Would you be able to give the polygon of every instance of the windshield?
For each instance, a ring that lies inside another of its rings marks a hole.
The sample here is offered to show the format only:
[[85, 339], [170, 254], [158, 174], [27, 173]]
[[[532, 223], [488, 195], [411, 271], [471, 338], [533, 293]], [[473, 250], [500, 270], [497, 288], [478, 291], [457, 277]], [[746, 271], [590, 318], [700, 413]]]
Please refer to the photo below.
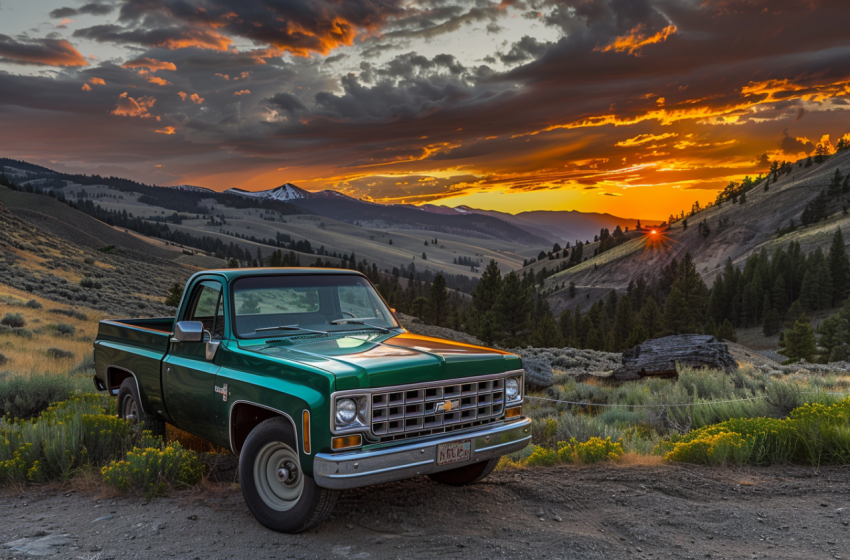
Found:
[[234, 300], [235, 332], [239, 338], [249, 338], [290, 336], [318, 332], [336, 332], [372, 330], [379, 331], [398, 326], [392, 314], [371, 284], [363, 277], [351, 275], [282, 275], [278, 276], [250, 277], [238, 279], [234, 285]]

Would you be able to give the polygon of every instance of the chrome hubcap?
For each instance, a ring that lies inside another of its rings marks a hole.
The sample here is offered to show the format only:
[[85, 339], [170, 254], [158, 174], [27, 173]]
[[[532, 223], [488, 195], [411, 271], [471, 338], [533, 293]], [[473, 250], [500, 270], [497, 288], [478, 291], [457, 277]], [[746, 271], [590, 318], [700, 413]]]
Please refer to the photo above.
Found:
[[254, 464], [254, 478], [257, 491], [260, 497], [267, 506], [277, 511], [287, 511], [298, 503], [302, 494], [304, 485], [304, 477], [300, 471], [297, 453], [287, 445], [281, 442], [270, 442], [263, 447], [257, 455]]
[[123, 405], [123, 417], [134, 424], [138, 422], [138, 412], [136, 403], [134, 399], [130, 396], [125, 398]]

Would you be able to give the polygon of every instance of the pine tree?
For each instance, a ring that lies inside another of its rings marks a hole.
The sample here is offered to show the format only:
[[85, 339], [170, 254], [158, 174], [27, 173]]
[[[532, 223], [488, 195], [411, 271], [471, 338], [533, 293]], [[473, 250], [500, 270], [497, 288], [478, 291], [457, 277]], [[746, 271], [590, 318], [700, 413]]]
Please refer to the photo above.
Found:
[[573, 314], [569, 310], [565, 310], [559, 318], [559, 328], [565, 344], [569, 346], [575, 346], [575, 323]]
[[633, 329], [632, 305], [629, 296], [622, 296], [617, 304], [612, 331], [613, 339], [613, 346], [612, 351], [621, 351], [627, 348], [627, 342]]
[[718, 330], [717, 337], [719, 340], [723, 340], [731, 342], [736, 342], [737, 338], [735, 330], [731, 323], [728, 319], [724, 319]]
[[672, 334], [698, 333], [704, 324], [708, 290], [697, 271], [691, 256], [688, 252], [676, 269], [676, 278], [664, 309], [664, 330]]
[[661, 311], [654, 298], [650, 295], [641, 309], [640, 314], [640, 324], [646, 331], [647, 337], [652, 338], [656, 338], [661, 335], [663, 328], [663, 317]]
[[491, 310], [495, 304], [502, 287], [502, 277], [498, 264], [495, 260], [491, 260], [472, 293], [473, 299], [473, 309], [482, 316]]
[[832, 297], [831, 306], [836, 307], [842, 304], [850, 294], [850, 259], [847, 254], [841, 230], [839, 227], [834, 235], [827, 259], [828, 266], [832, 285]]
[[765, 314], [763, 329], [763, 335], [769, 337], [775, 335], [781, 328], [781, 318], [779, 313], [775, 307], [771, 307], [769, 312]]
[[443, 325], [446, 319], [448, 308], [448, 300], [449, 298], [445, 280], [442, 274], [437, 274], [431, 284], [429, 296], [429, 313], [432, 324], [439, 326]]
[[790, 307], [786, 315], [786, 328], [792, 328], [798, 319], [806, 313], [800, 301], [796, 300]]
[[705, 325], [703, 330], [704, 334], [711, 335], [717, 337], [718, 333], [717, 325], [714, 317], [709, 315], [709, 317]]
[[816, 350], [816, 343], [814, 332], [808, 319], [803, 313], [796, 321], [791, 329], [786, 332], [784, 340], [785, 345], [783, 354], [791, 360], [795, 360], [804, 359], [809, 362], [813, 361]]
[[509, 333], [511, 338], [516, 339], [517, 335], [527, 328], [531, 303], [527, 288], [523, 287], [520, 279], [516, 272], [511, 272], [504, 279], [501, 291], [494, 307], [498, 322], [498, 327], [500, 331]]
[[165, 305], [172, 307], [178, 307], [183, 294], [184, 286], [178, 283], [174, 283], [171, 287], [168, 295], [165, 300]]
[[560, 329], [550, 314], [546, 313], [537, 323], [531, 338], [531, 343], [534, 347], [541, 348], [560, 348], [564, 346], [564, 340], [561, 334]]
[[577, 290], [575, 282], [571, 280], [569, 286], [569, 292], [570, 298], [575, 298], [576, 294], [577, 294]]

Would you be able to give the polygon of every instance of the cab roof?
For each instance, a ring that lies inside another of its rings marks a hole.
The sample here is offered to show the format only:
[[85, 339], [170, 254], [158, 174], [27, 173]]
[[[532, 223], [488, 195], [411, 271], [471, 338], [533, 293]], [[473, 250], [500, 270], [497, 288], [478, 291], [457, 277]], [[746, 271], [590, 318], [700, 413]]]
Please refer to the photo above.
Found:
[[244, 277], [287, 275], [350, 275], [365, 276], [358, 271], [345, 269], [302, 267], [258, 267], [256, 268], [214, 269], [201, 271], [193, 275], [193, 278], [199, 276], [207, 274], [214, 274], [223, 276], [229, 281]]

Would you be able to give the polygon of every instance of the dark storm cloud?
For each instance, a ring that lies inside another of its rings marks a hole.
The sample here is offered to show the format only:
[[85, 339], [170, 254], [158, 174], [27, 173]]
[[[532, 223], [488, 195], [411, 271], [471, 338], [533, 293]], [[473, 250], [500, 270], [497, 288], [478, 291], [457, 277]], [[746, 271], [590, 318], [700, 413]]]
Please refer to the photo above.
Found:
[[101, 3], [93, 2], [91, 3], [87, 3], [79, 8], [64, 7], [52, 10], [50, 13], [50, 18], [63, 18], [81, 14], [96, 15], [106, 15], [110, 13], [115, 9], [113, 5]]
[[69, 7], [64, 7], [55, 9], [50, 12], [50, 17], [58, 19], [73, 16], [78, 14], [77, 10], [73, 8]]
[[504, 64], [510, 65], [538, 58], [544, 54], [551, 45], [549, 42], [540, 42], [535, 37], [525, 36], [519, 41], [514, 43], [511, 48], [507, 53], [499, 54], [499, 57]]
[[271, 98], [267, 99], [267, 103], [271, 106], [275, 107], [293, 114], [307, 110], [307, 106], [297, 97], [290, 93], [278, 93]]
[[[488, 178], [480, 184], [526, 191], [574, 183], [607, 190], [622, 186], [664, 183], [687, 189], [712, 189], [737, 174], [757, 174], [765, 165], [757, 154], [801, 154], [812, 150], [816, 130], [844, 117], [850, 69], [850, 4], [836, 0], [813, 2], [652, 0], [550, 0], [500, 10], [496, 3], [417, 2], [235, 1], [124, 0], [116, 23], [80, 29], [75, 35], [97, 41], [146, 47], [132, 57], [151, 62], [58, 71], [55, 76], [16, 80], [0, 73], [0, 107], [9, 126], [26, 127], [30, 140], [41, 130], [43, 145], [77, 159], [94, 158], [184, 158], [183, 168], [198, 174], [276, 169], [284, 156], [314, 176], [328, 177], [400, 162], [413, 173], [459, 166]], [[475, 29], [489, 42], [485, 26], [510, 25], [505, 18], [526, 11], [562, 36], [551, 45], [538, 37], [515, 37], [479, 67], [459, 53], [411, 52], [410, 39]], [[350, 42], [359, 35], [345, 60], [281, 57], [284, 50], [296, 54], [327, 53]], [[80, 140], [53, 142], [49, 129], [70, 130], [72, 123]], [[394, 198], [394, 182], [384, 181], [379, 196]], [[793, 124], [794, 135], [778, 133], [804, 111], [805, 118]], [[255, 42], [255, 48], [234, 50], [240, 37]], [[399, 195], [415, 197], [417, 186], [398, 186]], [[351, 186], [367, 193], [370, 180], [356, 180]], [[426, 196], [448, 196], [445, 190], [423, 191]], [[360, 71], [335, 76], [336, 68], [356, 69]], [[172, 126], [175, 134], [156, 133]]]
[[259, 44], [300, 55], [315, 53], [326, 54], [340, 45], [350, 45], [358, 31], [377, 30], [389, 18], [402, 15], [403, 11], [396, 0], [348, 0], [339, 3], [329, 0], [295, 1], [260, 0], [249, 2], [238, 0], [201, 0], [190, 3], [183, 0], [125, 0], [120, 4], [119, 19], [120, 25], [98, 26], [79, 30], [78, 35], [102, 41], [177, 48], [190, 44], [198, 47], [222, 50], [221, 45], [227, 46], [231, 41], [222, 41], [223, 37], [242, 37]]
[[6, 35], [0, 34], [0, 62], [25, 65], [29, 64], [64, 67], [72, 67], [87, 66], [87, 61], [74, 47], [71, 43], [64, 39], [44, 38], [20, 41]]
[[806, 138], [800, 138], [789, 136], [787, 127], [782, 133], [783, 135], [779, 142], [779, 147], [785, 154], [792, 155], [797, 155], [802, 153], [809, 154], [813, 152], [816, 146]]

